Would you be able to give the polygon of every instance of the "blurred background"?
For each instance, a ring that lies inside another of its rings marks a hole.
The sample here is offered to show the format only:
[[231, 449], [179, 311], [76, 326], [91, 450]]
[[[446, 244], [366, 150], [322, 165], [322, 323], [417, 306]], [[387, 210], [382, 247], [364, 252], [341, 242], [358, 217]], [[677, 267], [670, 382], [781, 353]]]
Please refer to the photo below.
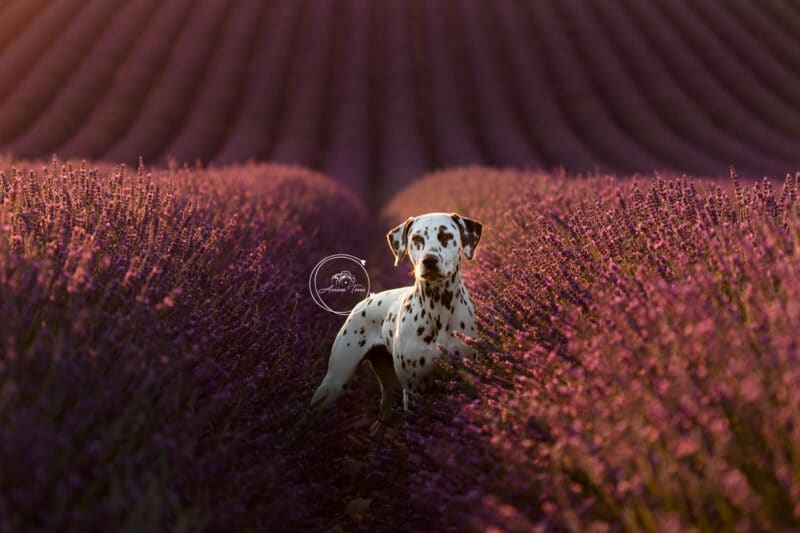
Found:
[[742, 175], [781, 177], [800, 162], [800, 3], [787, 1], [621, 0], [610, 2], [513, 0], [0, 0], [0, 152], [23, 158], [58, 156], [133, 162], [141, 155], [148, 165], [199, 161], [219, 164], [253, 159], [301, 164], [334, 176], [376, 209], [401, 188], [428, 170], [474, 164], [550, 169], [563, 166], [569, 172], [651, 173], [655, 170], [709, 176], [723, 175], [732, 163]]

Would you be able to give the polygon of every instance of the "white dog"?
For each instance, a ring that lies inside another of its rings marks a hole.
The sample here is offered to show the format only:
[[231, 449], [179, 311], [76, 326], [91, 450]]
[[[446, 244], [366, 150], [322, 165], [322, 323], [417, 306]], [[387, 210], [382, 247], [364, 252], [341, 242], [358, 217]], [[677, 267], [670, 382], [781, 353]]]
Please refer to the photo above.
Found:
[[328, 366], [327, 374], [313, 396], [310, 406], [312, 411], [319, 412], [329, 407], [341, 396], [361, 361], [367, 359], [381, 385], [382, 397], [379, 417], [372, 431], [377, 431], [379, 424], [386, 425], [394, 402], [402, 391], [404, 409], [408, 409], [409, 395], [424, 392], [432, 382], [430, 374], [434, 367], [434, 359], [440, 355], [439, 344], [450, 353], [474, 358], [476, 353], [451, 334], [454, 330], [470, 335], [475, 333], [474, 309], [461, 278], [461, 250], [468, 259], [472, 258], [481, 235], [482, 224], [454, 213], [433, 213], [410, 218], [390, 231], [386, 236], [398, 266], [407, 252], [414, 267], [415, 285], [373, 294], [356, 305], [335, 338]]

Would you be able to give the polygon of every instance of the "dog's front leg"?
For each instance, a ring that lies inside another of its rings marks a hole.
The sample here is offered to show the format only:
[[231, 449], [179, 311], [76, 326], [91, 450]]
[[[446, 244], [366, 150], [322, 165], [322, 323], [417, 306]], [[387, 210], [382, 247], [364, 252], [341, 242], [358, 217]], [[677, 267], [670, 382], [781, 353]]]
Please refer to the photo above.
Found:
[[412, 411], [417, 401], [421, 396], [418, 392], [409, 390], [404, 388], [403, 391], [403, 407], [405, 411]]

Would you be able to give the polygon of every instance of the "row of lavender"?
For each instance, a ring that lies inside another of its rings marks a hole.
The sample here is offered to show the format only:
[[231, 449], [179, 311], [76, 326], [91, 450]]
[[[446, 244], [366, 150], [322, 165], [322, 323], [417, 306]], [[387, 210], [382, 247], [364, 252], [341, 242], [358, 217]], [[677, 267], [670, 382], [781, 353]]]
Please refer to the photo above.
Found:
[[38, 157], [52, 152], [113, 161], [133, 161], [141, 154], [149, 161], [230, 161], [263, 160], [298, 163], [323, 170], [377, 204], [427, 170], [476, 163], [590, 172], [597, 168], [622, 172], [677, 169], [717, 176], [731, 161], [749, 176], [764, 171], [776, 176], [789, 163], [794, 164], [800, 132], [800, 61], [796, 52], [800, 30], [800, 10], [794, 2], [697, 1], [588, 3], [571, 0], [486, 3], [388, 0], [299, 1], [132, 0], [14, 0], [0, 4], [0, 146], [20, 157]]
[[[414, 504], [442, 521], [438, 525], [527, 531], [534, 527], [603, 531], [611, 529], [652, 530], [793, 529], [800, 525], [800, 405], [800, 357], [797, 333], [800, 327], [800, 209], [797, 202], [800, 174], [778, 187], [767, 181], [743, 187], [734, 175], [730, 184], [642, 178], [624, 182], [602, 177], [575, 180], [513, 172], [470, 169], [433, 175], [396, 197], [384, 213], [392, 221], [421, 210], [460, 210], [486, 223], [478, 265], [464, 269], [480, 322], [481, 363], [469, 364], [448, 382], [447, 395], [436, 396], [395, 442], [395, 449], [415, 449], [422, 467], [407, 474], [415, 490]], [[396, 471], [408, 469], [403, 455]]]
[[0, 530], [122, 529], [157, 530], [169, 526], [266, 529], [271, 520], [297, 520], [339, 509], [326, 463], [307, 457], [324, 449], [343, 456], [346, 434], [334, 430], [308, 434], [296, 425], [313, 385], [308, 377], [325, 359], [325, 346], [338, 325], [307, 297], [306, 278], [316, 260], [335, 251], [359, 249], [364, 213], [352, 195], [330, 181], [297, 168], [278, 166], [240, 166], [217, 170], [173, 169], [152, 175], [109, 166], [94, 170], [53, 161], [52, 166], [29, 172], [8, 167], [0, 176], [0, 465]]

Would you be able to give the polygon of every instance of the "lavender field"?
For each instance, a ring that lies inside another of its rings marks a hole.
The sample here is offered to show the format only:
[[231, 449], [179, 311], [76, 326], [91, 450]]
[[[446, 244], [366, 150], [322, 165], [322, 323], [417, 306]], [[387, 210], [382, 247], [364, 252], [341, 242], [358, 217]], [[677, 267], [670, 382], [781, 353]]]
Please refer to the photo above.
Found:
[[313, 427], [300, 424], [313, 384], [320, 378], [338, 320], [315, 307], [303, 289], [312, 260], [336, 247], [367, 248], [382, 241], [380, 232], [361, 231], [374, 223], [355, 197], [330, 180], [295, 167], [257, 165], [206, 170], [183, 168], [148, 173], [103, 165], [96, 170], [54, 159], [50, 165], [29, 172], [14, 167], [0, 175], [0, 274], [2, 359], [1, 507], [4, 529], [112, 528], [267, 529], [279, 518], [302, 528], [445, 530], [500, 529], [782, 529], [798, 527], [798, 386], [797, 343], [800, 252], [799, 176], [752, 185], [656, 179], [577, 178], [475, 167], [430, 175], [396, 197], [381, 215], [385, 220], [448, 207], [471, 213], [485, 221], [484, 249], [464, 274], [479, 311], [478, 362], [443, 359], [440, 388], [380, 442], [368, 438], [377, 390], [366, 371], [357, 375], [355, 390]]
[[[0, 0], [0, 531], [794, 531], [800, 527], [800, 58], [800, 6], [789, 1], [619, 1], [249, 0]], [[309, 293], [309, 275], [326, 255], [347, 253], [365, 259], [372, 292], [412, 284], [411, 264], [394, 267], [385, 232], [408, 217], [438, 211], [461, 213], [484, 224], [474, 261], [463, 260], [463, 278], [475, 306], [478, 332], [461, 340], [478, 350], [474, 361], [442, 353], [433, 388], [381, 436], [370, 435], [382, 391], [364, 364], [342, 398], [320, 418], [309, 417], [308, 403], [326, 371], [331, 344], [345, 318], [318, 307]]]

